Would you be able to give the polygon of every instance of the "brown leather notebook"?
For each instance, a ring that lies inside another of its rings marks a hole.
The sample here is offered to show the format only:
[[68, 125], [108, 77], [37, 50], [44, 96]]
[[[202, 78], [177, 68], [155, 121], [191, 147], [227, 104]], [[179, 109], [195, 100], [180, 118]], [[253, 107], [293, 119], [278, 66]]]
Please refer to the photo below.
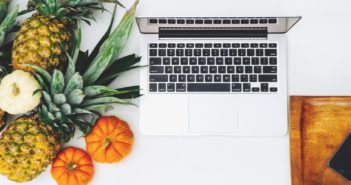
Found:
[[351, 97], [300, 97], [294, 96], [290, 98], [290, 146], [291, 158], [292, 180], [292, 185], [350, 185], [350, 183], [327, 166], [329, 161], [341, 144], [351, 131]]

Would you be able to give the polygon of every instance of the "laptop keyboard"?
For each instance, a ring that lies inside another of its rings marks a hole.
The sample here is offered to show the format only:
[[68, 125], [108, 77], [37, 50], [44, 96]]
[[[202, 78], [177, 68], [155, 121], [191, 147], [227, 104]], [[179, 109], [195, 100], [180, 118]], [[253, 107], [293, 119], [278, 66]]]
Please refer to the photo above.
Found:
[[278, 78], [277, 73], [277, 43], [149, 43], [148, 51], [149, 57], [149, 92], [172, 93], [183, 92], [219, 92], [242, 93], [273, 93], [278, 92], [277, 81]]

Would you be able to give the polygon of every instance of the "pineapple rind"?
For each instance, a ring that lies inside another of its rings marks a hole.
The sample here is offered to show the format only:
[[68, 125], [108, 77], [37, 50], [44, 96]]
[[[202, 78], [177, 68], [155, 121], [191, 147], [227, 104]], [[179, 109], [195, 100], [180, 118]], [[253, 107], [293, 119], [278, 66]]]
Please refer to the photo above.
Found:
[[3, 133], [0, 137], [0, 173], [7, 177], [10, 180], [18, 182], [24, 182], [32, 180], [45, 170], [54, 158], [59, 150], [60, 146], [55, 137], [51, 128], [43, 123], [39, 122], [37, 116], [24, 116], [11, 123], [7, 129]]
[[33, 16], [25, 20], [22, 24], [20, 29], [15, 38], [13, 47], [12, 58], [13, 68], [31, 72], [31, 68], [21, 64], [31, 64], [36, 65], [40, 67], [49, 71], [53, 70], [55, 68], [60, 68], [64, 67], [67, 61], [67, 58], [64, 50], [70, 51], [72, 44], [73, 39], [71, 25], [68, 21], [56, 19], [52, 19], [42, 16], [38, 14], [34, 14]]

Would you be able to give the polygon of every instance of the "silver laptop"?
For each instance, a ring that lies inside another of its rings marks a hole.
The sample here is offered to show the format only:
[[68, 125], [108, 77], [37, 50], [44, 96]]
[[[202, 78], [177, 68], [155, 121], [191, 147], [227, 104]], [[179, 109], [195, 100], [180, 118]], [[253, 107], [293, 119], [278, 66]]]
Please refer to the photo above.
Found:
[[245, 136], [276, 136], [288, 134], [288, 110], [286, 40], [285, 35], [302, 17], [136, 17], [137, 23], [142, 34], [141, 45], [142, 64], [148, 66], [141, 70], [140, 80], [142, 96], [140, 100], [140, 131], [146, 135], [222, 135]]

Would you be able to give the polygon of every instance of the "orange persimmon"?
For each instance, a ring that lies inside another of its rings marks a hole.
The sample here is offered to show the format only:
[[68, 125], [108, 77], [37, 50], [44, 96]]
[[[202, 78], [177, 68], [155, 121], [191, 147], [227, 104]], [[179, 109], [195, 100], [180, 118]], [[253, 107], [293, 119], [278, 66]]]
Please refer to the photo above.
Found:
[[78, 148], [72, 147], [68, 147], [61, 151], [55, 159], [52, 164], [51, 174], [58, 184], [59, 185], [85, 185], [89, 183], [92, 178], [94, 174], [94, 168], [91, 157], [83, 150]]
[[111, 163], [120, 161], [123, 158], [130, 153], [134, 139], [133, 134], [128, 125], [125, 121], [121, 120], [114, 116], [104, 116], [99, 118], [96, 124], [90, 134], [85, 137], [87, 151], [92, 157], [95, 161], [105, 163]]

